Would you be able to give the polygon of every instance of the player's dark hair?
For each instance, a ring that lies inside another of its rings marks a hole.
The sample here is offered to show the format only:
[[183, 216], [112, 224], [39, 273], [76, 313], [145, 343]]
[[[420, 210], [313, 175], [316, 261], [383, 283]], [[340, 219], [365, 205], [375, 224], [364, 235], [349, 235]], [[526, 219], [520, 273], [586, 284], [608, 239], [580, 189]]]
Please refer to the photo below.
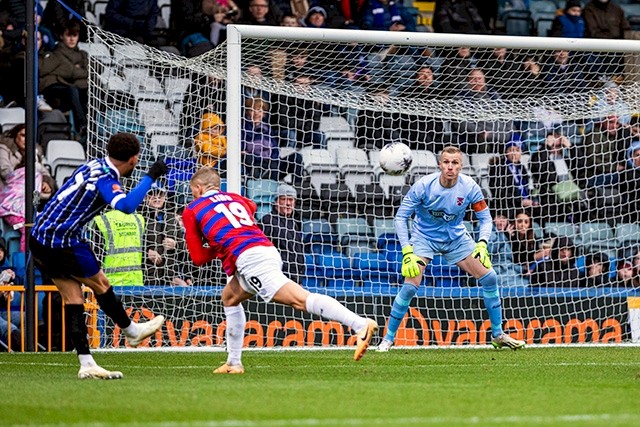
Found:
[[140, 143], [135, 135], [122, 132], [112, 135], [107, 144], [107, 150], [108, 156], [116, 160], [123, 161], [127, 161], [132, 157], [136, 155], [140, 152]]

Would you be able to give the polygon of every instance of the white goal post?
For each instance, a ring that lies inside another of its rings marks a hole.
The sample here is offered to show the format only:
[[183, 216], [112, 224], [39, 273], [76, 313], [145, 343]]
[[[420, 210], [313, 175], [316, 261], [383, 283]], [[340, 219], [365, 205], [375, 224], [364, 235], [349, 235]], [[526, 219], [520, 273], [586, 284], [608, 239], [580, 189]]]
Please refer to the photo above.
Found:
[[[494, 216], [501, 215], [516, 229], [522, 210], [530, 215], [530, 233], [495, 232], [489, 246], [503, 296], [505, 331], [530, 344], [616, 344], [640, 341], [640, 277], [625, 278], [621, 270], [636, 276], [640, 270], [640, 227], [632, 188], [634, 143], [640, 140], [640, 41], [390, 32], [229, 25], [225, 43], [195, 58], [185, 58], [144, 46], [91, 26], [90, 31], [89, 122], [88, 155], [103, 155], [107, 138], [115, 131], [133, 132], [142, 143], [141, 168], [127, 185], [131, 185], [157, 156], [168, 160], [170, 172], [161, 182], [166, 191], [166, 205], [160, 208], [164, 223], [142, 242], [145, 252], [159, 235], [174, 238], [177, 247], [162, 250], [163, 264], [151, 266], [145, 259], [145, 285], [116, 288], [135, 318], [162, 312], [168, 319], [166, 327], [148, 342], [150, 347], [170, 347], [223, 345], [225, 324], [219, 295], [225, 280], [217, 262], [199, 269], [189, 263], [179, 222], [180, 208], [190, 201], [188, 179], [195, 169], [208, 162], [220, 170], [227, 190], [242, 193], [257, 201], [259, 221], [272, 210], [279, 184], [293, 185], [297, 193], [296, 219], [300, 221], [303, 254], [285, 259], [306, 289], [334, 296], [355, 311], [386, 325], [393, 299], [401, 283], [399, 250], [391, 220], [407, 188], [420, 177], [437, 169], [437, 153], [446, 145], [458, 145], [464, 150], [464, 170], [482, 186]], [[397, 335], [397, 345], [410, 347], [487, 345], [489, 325], [476, 282], [436, 255]], [[248, 315], [246, 346], [255, 348], [341, 346], [354, 344], [352, 335], [339, 325], [254, 300], [245, 305]], [[383, 144], [397, 140], [407, 143], [413, 150], [413, 164], [406, 176], [394, 177], [382, 173], [376, 157]], [[564, 242], [573, 249], [570, 265], [574, 280], [553, 280], [554, 275], [540, 276], [547, 256], [558, 257], [557, 242]], [[525, 184], [509, 184], [504, 151], [515, 144], [521, 150], [521, 162], [527, 169]], [[122, 333], [101, 315], [97, 321], [102, 348], [124, 347]], [[557, 159], [541, 156], [552, 139], [558, 142]], [[600, 263], [605, 271], [588, 279], [588, 262]], [[249, 156], [252, 150], [274, 156], [270, 163]], [[535, 200], [534, 207], [513, 206], [514, 200]], [[476, 225], [471, 214], [464, 223], [473, 235]], [[423, 71], [434, 83], [420, 87]], [[222, 122], [226, 146], [215, 133]], [[558, 182], [548, 182], [551, 163]], [[158, 214], [145, 206], [143, 216]]]

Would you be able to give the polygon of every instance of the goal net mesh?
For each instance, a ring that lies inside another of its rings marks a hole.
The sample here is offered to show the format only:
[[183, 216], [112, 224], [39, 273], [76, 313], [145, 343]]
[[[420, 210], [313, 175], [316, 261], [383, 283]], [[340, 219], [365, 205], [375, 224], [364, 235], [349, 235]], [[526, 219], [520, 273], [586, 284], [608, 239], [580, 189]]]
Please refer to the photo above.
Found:
[[[146, 47], [91, 26], [90, 42], [82, 47], [90, 53], [88, 156], [104, 156], [107, 139], [117, 131], [137, 134], [142, 147], [138, 169], [124, 183], [130, 189], [157, 158], [163, 158], [170, 169], [138, 211], [146, 220], [142, 242], [144, 286], [120, 286], [116, 289], [135, 319], [162, 313], [168, 318], [166, 327], [148, 342], [150, 347], [224, 345], [224, 318], [219, 294], [226, 281], [218, 261], [195, 268], [186, 251], [180, 213], [191, 198], [188, 182], [194, 171], [205, 164], [219, 169], [226, 189], [227, 171], [241, 169], [241, 193], [258, 203], [257, 219], [283, 254], [284, 270], [310, 291], [332, 295], [358, 313], [386, 325], [392, 303], [402, 281], [400, 273], [401, 252], [392, 219], [408, 187], [427, 173], [437, 172], [437, 154], [448, 144], [463, 149], [463, 170], [481, 186], [496, 223], [488, 246], [500, 283], [506, 332], [531, 344], [631, 342], [639, 331], [636, 317], [640, 235], [635, 192], [640, 160], [633, 161], [638, 135], [639, 80], [638, 54], [515, 49], [486, 49], [463, 46], [442, 47], [249, 39], [242, 39], [241, 141], [227, 140], [226, 44], [193, 59]], [[422, 284], [397, 335], [396, 345], [413, 346], [488, 344], [490, 329], [478, 282], [437, 254], [425, 271]], [[249, 318], [245, 345], [253, 347], [353, 345], [355, 339], [345, 327], [255, 299], [244, 304]], [[403, 141], [413, 150], [413, 164], [406, 174], [394, 177], [381, 171], [377, 158], [380, 148], [391, 141]], [[276, 199], [283, 190], [295, 191], [297, 235], [279, 226], [287, 221], [277, 215]], [[124, 347], [123, 333], [102, 315], [98, 320], [102, 348]], [[241, 164], [229, 164], [225, 152], [233, 144], [241, 144]], [[99, 257], [109, 256], [98, 230], [91, 230]], [[471, 211], [464, 220], [470, 234], [477, 239], [477, 223]]]

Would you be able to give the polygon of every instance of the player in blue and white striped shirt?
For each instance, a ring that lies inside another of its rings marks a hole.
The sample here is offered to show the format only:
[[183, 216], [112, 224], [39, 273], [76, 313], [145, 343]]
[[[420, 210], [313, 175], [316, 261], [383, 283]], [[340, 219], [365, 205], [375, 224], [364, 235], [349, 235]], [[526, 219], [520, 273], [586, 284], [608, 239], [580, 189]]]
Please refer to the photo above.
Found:
[[[482, 288], [485, 305], [491, 323], [492, 333], [492, 345], [497, 348], [508, 347], [514, 349], [525, 347], [524, 341], [517, 340], [504, 333], [502, 329], [502, 310], [498, 287], [496, 272], [492, 269], [487, 247], [492, 229], [492, 218], [479, 186], [471, 177], [460, 173], [462, 166], [462, 153], [457, 147], [450, 146], [445, 148], [441, 154], [439, 161], [440, 172], [433, 173], [422, 178], [412, 186], [403, 200], [395, 218], [395, 226], [403, 251], [402, 273], [406, 280], [394, 300], [385, 336], [377, 351], [388, 351], [392, 345], [397, 331], [421, 282], [424, 270], [436, 253], [441, 253], [449, 263], [455, 264], [477, 279]], [[479, 221], [479, 240], [476, 244], [467, 231], [463, 223], [466, 210], [470, 205]], [[410, 240], [409, 236], [408, 220], [414, 217]]]
[[84, 298], [81, 284], [85, 285], [92, 289], [101, 308], [124, 332], [130, 345], [134, 347], [158, 330], [164, 322], [164, 316], [157, 316], [146, 323], [138, 324], [131, 321], [101, 268], [89, 244], [82, 236], [84, 226], [108, 205], [125, 213], [135, 212], [156, 179], [167, 172], [167, 167], [161, 159], [152, 165], [137, 187], [127, 194], [123, 192], [119, 181], [120, 177], [130, 175], [138, 163], [140, 145], [136, 136], [128, 133], [117, 133], [110, 138], [107, 145], [107, 157], [89, 161], [77, 169], [70, 178], [47, 203], [43, 211], [36, 219], [29, 242], [29, 247], [35, 263], [44, 274], [51, 278], [60, 292], [65, 303], [66, 316], [69, 320], [69, 333], [78, 355], [81, 367], [78, 378], [114, 379], [123, 377], [121, 372], [108, 371], [97, 365], [90, 354], [84, 312]]

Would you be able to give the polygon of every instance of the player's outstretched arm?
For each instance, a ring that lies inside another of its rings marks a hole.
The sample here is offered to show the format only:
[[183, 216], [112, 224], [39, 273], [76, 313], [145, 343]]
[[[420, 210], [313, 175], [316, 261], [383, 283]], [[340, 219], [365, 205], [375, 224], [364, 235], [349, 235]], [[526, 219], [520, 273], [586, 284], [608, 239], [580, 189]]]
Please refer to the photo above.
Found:
[[187, 207], [184, 211], [182, 217], [185, 230], [185, 239], [188, 251], [192, 260], [195, 265], [200, 266], [216, 258], [215, 254], [212, 248], [204, 248], [202, 242], [202, 235], [198, 226], [195, 214]]
[[147, 173], [142, 179], [140, 183], [127, 194], [123, 197], [119, 197], [115, 204], [111, 205], [116, 209], [125, 213], [129, 214], [134, 212], [142, 202], [147, 193], [155, 180], [167, 173], [168, 170], [166, 165], [163, 160], [159, 160], [152, 164]]

